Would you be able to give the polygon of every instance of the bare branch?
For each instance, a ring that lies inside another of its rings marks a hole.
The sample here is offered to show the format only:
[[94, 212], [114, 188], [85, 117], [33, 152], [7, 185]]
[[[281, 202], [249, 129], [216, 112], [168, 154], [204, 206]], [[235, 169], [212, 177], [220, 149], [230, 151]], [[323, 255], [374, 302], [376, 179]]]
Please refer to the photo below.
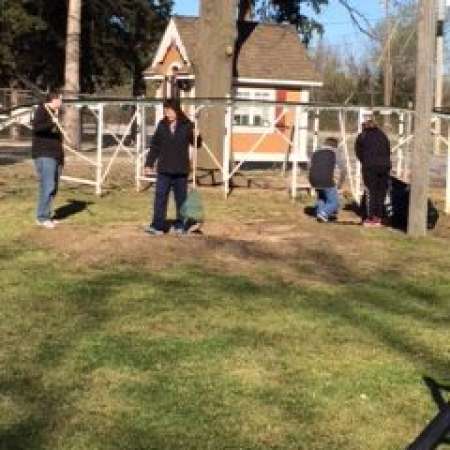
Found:
[[353, 22], [358, 29], [367, 36], [374, 40], [380, 41], [366, 16], [364, 15], [351, 4], [350, 4], [348, 0], [337, 0], [348, 12]]

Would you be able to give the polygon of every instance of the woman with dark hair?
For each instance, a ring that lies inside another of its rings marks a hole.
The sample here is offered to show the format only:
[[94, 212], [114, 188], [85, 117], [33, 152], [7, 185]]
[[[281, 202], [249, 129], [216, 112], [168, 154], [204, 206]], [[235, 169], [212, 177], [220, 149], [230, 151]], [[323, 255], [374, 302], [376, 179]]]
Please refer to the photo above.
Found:
[[39, 182], [39, 189], [37, 211], [36, 217], [38, 225], [51, 230], [55, 227], [55, 223], [52, 219], [52, 204], [58, 190], [59, 179], [64, 161], [63, 144], [63, 137], [56, 123], [57, 118], [62, 104], [61, 95], [58, 91], [52, 91], [47, 94], [46, 102], [38, 106], [34, 114], [33, 122], [32, 143], [32, 156]]
[[153, 136], [145, 165], [144, 174], [150, 175], [157, 171], [157, 177], [154, 202], [154, 213], [152, 222], [145, 230], [148, 234], [161, 235], [166, 229], [166, 219], [168, 198], [171, 190], [173, 190], [175, 199], [177, 213], [174, 228], [175, 232], [180, 233], [186, 232], [181, 212], [181, 208], [187, 198], [188, 184], [188, 177], [190, 170], [190, 145], [194, 145], [194, 125], [181, 110], [179, 103], [174, 98], [164, 101], [164, 117], [159, 123]]

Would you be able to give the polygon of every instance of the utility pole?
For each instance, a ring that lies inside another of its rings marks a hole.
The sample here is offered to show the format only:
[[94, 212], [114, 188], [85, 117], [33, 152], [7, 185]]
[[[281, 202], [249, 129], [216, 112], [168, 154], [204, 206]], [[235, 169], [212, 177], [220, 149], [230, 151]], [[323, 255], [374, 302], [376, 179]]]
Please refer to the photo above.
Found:
[[[384, 0], [385, 18], [386, 22], [385, 45], [386, 53], [384, 61], [384, 106], [389, 107], [392, 105], [393, 81], [392, 54], [392, 22], [390, 14], [390, 0]], [[386, 126], [390, 123], [390, 119], [387, 114], [384, 121]]]
[[[437, 0], [437, 17], [436, 50], [436, 76], [435, 99], [435, 108], [438, 109], [442, 107], [443, 103], [444, 73], [444, 30], [446, 14], [446, 0]], [[440, 119], [437, 119], [435, 126], [435, 142], [434, 149], [436, 154], [438, 154], [440, 149], [440, 139], [442, 124]]]
[[435, 0], [419, 0], [418, 17], [418, 41], [416, 71], [416, 92], [415, 137], [412, 159], [411, 176], [411, 189], [408, 228], [408, 234], [413, 237], [425, 236], [427, 229], [427, 216], [430, 158], [433, 140], [430, 129], [433, 105], [434, 78], [435, 32], [436, 23], [435, 18]]

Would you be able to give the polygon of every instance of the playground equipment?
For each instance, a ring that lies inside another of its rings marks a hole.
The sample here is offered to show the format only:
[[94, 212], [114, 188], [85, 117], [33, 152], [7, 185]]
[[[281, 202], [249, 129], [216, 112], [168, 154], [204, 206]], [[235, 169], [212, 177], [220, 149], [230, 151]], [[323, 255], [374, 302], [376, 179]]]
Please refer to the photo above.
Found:
[[[181, 98], [183, 109], [198, 130], [199, 117], [207, 108], [221, 107], [225, 109], [226, 132], [220, 159], [203, 139], [201, 150], [208, 154], [216, 170], [220, 173], [225, 197], [230, 196], [232, 179], [246, 163], [260, 161], [259, 152], [265, 141], [278, 134], [288, 147], [282, 157], [285, 167], [290, 167], [289, 191], [292, 198], [296, 198], [300, 189], [307, 187], [301, 182], [300, 174], [308, 160], [309, 152], [317, 149], [321, 138], [333, 133], [339, 138], [339, 146], [345, 157], [348, 168], [350, 191], [355, 201], [359, 202], [362, 191], [361, 168], [352, 151], [354, 139], [360, 131], [365, 117], [369, 114], [379, 118], [389, 116], [391, 125], [390, 135], [394, 165], [392, 174], [408, 183], [411, 151], [411, 144], [414, 138], [414, 110], [395, 108], [333, 105], [230, 98], [217, 99]], [[89, 125], [95, 128], [95, 151], [76, 150], [67, 139], [65, 145], [66, 151], [71, 154], [67, 168], [74, 164], [84, 164], [92, 169], [90, 176], [71, 176], [67, 174], [62, 179], [71, 182], [94, 186], [96, 194], [100, 195], [119, 157], [124, 155], [130, 164], [137, 190], [141, 189], [143, 184], [155, 180], [144, 175], [143, 168], [151, 134], [163, 114], [162, 99], [152, 98], [84, 98], [67, 101], [84, 111], [89, 111], [95, 122]], [[276, 111], [273, 121], [263, 130], [259, 130], [257, 136], [248, 151], [239, 153], [233, 151], [234, 133], [239, 132], [239, 126], [234, 123], [234, 111], [241, 107], [262, 109], [269, 108]], [[446, 137], [440, 132], [435, 138], [445, 146], [447, 155], [446, 180], [446, 196], [445, 211], [450, 214], [450, 114], [436, 113], [430, 128], [447, 132]], [[31, 109], [19, 108], [0, 121], [0, 129], [30, 119]], [[130, 113], [123, 122], [112, 126], [107, 118], [126, 108]], [[289, 130], [282, 132], [279, 124], [289, 118], [291, 124]], [[105, 137], [113, 140], [113, 145], [105, 146]], [[65, 135], [64, 127], [59, 123], [60, 131]], [[197, 152], [193, 149], [195, 162]], [[330, 127], [330, 121], [336, 125]]]

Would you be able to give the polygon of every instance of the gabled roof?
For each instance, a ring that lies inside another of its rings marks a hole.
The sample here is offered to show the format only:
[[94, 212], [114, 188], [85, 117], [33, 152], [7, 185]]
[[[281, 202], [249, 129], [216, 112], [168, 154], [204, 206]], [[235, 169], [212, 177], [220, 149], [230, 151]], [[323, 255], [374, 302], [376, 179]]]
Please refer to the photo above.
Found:
[[[290, 25], [271, 24], [252, 22], [238, 22], [238, 35], [236, 44], [237, 56], [234, 69], [234, 76], [239, 79], [270, 80], [289, 82], [320, 83], [321, 78], [307, 54], [305, 47], [301, 42], [294, 26]], [[187, 63], [193, 67], [194, 74], [197, 63], [197, 46], [199, 18], [195, 17], [174, 16], [170, 23], [151, 68], [148, 72], [157, 73], [158, 66], [167, 50], [167, 45], [173, 41], [180, 47], [173, 35], [175, 29], [181, 43], [181, 53], [186, 52]], [[166, 36], [171, 28], [172, 37]]]

